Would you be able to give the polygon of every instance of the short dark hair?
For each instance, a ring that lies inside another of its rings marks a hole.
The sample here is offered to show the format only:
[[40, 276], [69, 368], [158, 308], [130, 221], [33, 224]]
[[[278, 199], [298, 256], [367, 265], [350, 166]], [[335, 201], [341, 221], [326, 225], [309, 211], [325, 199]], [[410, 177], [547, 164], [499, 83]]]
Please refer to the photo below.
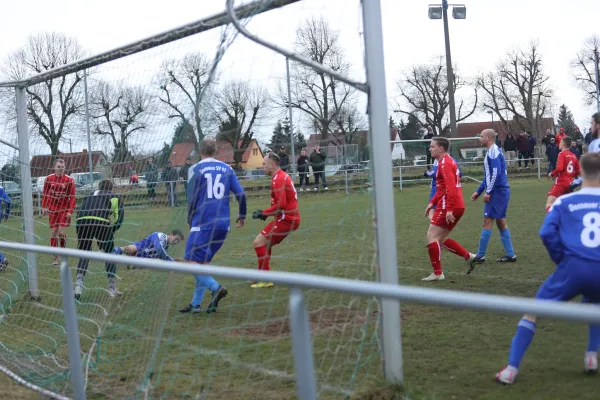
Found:
[[102, 180], [99, 184], [99, 190], [106, 191], [112, 191], [114, 186], [113, 185], [112, 181], [105, 179], [106, 180]]
[[214, 140], [208, 139], [203, 139], [199, 144], [199, 153], [202, 155], [210, 157], [214, 156], [216, 153], [216, 143]]
[[438, 146], [442, 147], [446, 152], [449, 150], [450, 144], [449, 140], [446, 138], [437, 136], [433, 138], [432, 141], [436, 142]]
[[591, 153], [587, 153], [581, 157], [580, 162], [582, 173], [583, 178], [589, 180], [600, 181], [600, 153], [593, 152]]
[[183, 240], [185, 239], [184, 235], [181, 230], [177, 229], [173, 229], [171, 232], [172, 235], [174, 236], [178, 236]]
[[272, 161], [278, 166], [280, 166], [280, 158], [276, 153], [272, 152], [271, 152], [266, 155], [267, 159]]
[[571, 147], [572, 143], [572, 139], [568, 136], [566, 136], [560, 141], [563, 142], [569, 147]]

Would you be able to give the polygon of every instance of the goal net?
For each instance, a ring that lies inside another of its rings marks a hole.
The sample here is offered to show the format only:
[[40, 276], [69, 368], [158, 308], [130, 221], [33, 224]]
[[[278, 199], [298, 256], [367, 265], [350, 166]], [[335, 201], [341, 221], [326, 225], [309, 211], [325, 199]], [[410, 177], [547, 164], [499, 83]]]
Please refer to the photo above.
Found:
[[[321, 94], [311, 96], [309, 89], [323, 80], [312, 69], [290, 61], [288, 98], [285, 58], [238, 36], [234, 26], [218, 26], [219, 18], [211, 18], [192, 36], [183, 28], [140, 44], [144, 51], [46, 79], [26, 87], [27, 101], [31, 182], [21, 179], [18, 149], [0, 143], [3, 186], [13, 198], [10, 218], [0, 224], [0, 240], [24, 242], [21, 189], [25, 184], [32, 187], [36, 244], [51, 245], [51, 221], [44, 215], [44, 185], [60, 158], [75, 184], [76, 211], [103, 180], [110, 180], [124, 203], [124, 220], [114, 237], [115, 246], [127, 246], [154, 233], [181, 229], [188, 236], [186, 193], [187, 167], [199, 161], [198, 142], [206, 137], [217, 140], [216, 158], [234, 167], [247, 194], [249, 212], [270, 206], [270, 180], [261, 172], [262, 158], [269, 151], [286, 152], [297, 189], [302, 219], [300, 228], [272, 250], [271, 269], [366, 280], [376, 279], [372, 197], [363, 189], [368, 180], [369, 146], [365, 96], [329, 76]], [[195, 284], [194, 277], [130, 268], [125, 261], [116, 268], [115, 285], [123, 296], [109, 297], [109, 281], [103, 263], [90, 261], [77, 310], [84, 374], [89, 398], [179, 398], [228, 395], [238, 398], [293, 398], [295, 387], [286, 287], [253, 290], [247, 282], [219, 281], [229, 292], [216, 314], [185, 314], [178, 311], [190, 303]], [[31, 300], [27, 294], [28, 263], [24, 253], [3, 251], [10, 264], [0, 275], [2, 297], [0, 323], [0, 371], [7, 375], [0, 383], [13, 382], [51, 397], [72, 396], [59, 274], [51, 256], [36, 255], [40, 301]], [[377, 299], [312, 290], [306, 292], [320, 397], [337, 398], [369, 391], [382, 378]], [[363, 81], [364, 75], [359, 1], [341, 11], [309, 2], [263, 1], [246, 10], [245, 25], [262, 36], [315, 60], [321, 55], [328, 66]], [[19, 80], [37, 74], [26, 65], [56, 65], [43, 58], [54, 54], [64, 62], [83, 58], [89, 51], [74, 38], [58, 34], [43, 34], [31, 37], [18, 52], [6, 59], [5, 80]], [[264, 223], [248, 218], [244, 229], [233, 229], [212, 263], [243, 268], [257, 268], [253, 242]], [[9, 87], [2, 89], [4, 111], [1, 136], [9, 144], [17, 145], [15, 90]], [[65, 233], [67, 248], [78, 248], [75, 213]], [[347, 197], [343, 191], [348, 170], [353, 170], [357, 191]], [[300, 185], [298, 163], [300, 157], [308, 158], [307, 185]], [[185, 243], [169, 247], [170, 256], [183, 258]], [[325, 99], [333, 104], [326, 115], [313, 113]], [[69, 260], [75, 282], [77, 260]], [[211, 297], [207, 293], [201, 308], [207, 307]], [[91, 251], [102, 251], [94, 240]]]

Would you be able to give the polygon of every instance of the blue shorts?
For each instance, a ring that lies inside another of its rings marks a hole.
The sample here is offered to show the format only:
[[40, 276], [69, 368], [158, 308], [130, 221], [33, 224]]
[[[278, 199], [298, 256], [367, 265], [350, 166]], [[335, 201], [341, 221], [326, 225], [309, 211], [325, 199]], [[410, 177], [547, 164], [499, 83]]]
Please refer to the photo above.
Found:
[[501, 219], [506, 218], [507, 212], [510, 196], [510, 189], [506, 188], [507, 189], [498, 189], [493, 191], [490, 199], [490, 203], [484, 203], [484, 218]]
[[187, 239], [184, 260], [193, 261], [201, 263], [209, 263], [220, 249], [224, 242], [228, 233], [228, 230], [202, 230], [198, 231], [192, 231]]
[[583, 301], [590, 303], [600, 303], [600, 275], [598, 271], [599, 266], [597, 262], [571, 257], [564, 259], [557, 267], [554, 273], [547, 278], [539, 289], [536, 295], [536, 299], [545, 300], [568, 301], [579, 295], [583, 295]]

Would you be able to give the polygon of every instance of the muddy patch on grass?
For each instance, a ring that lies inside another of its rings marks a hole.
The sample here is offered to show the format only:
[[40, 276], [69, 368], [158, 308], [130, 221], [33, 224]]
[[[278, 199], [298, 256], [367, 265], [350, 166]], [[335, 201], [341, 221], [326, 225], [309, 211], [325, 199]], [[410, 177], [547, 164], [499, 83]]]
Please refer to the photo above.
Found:
[[[343, 332], [346, 329], [355, 329], [357, 326], [367, 324], [375, 324], [377, 319], [378, 311], [376, 310], [369, 312], [365, 310], [352, 309], [341, 307], [323, 307], [309, 312], [309, 322], [312, 335], [318, 335]], [[253, 323], [231, 330], [227, 335], [234, 336], [239, 336], [267, 338], [278, 338], [290, 335], [291, 329], [289, 320], [289, 316], [286, 316], [268, 321], [257, 323]]]

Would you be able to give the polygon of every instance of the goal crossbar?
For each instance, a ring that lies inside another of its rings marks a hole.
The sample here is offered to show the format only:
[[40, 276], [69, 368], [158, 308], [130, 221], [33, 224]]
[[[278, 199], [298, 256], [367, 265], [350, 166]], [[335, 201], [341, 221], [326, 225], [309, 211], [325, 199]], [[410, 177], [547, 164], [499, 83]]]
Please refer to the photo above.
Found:
[[[175, 28], [93, 56], [57, 67], [40, 74], [20, 80], [0, 82], [0, 87], [26, 87], [69, 74], [83, 70], [128, 56], [203, 32], [231, 23], [228, 12], [224, 11]], [[234, 13], [242, 18], [256, 15], [292, 4], [301, 0], [271, 0], [267, 3], [263, 0], [258, 0], [236, 8]]]

